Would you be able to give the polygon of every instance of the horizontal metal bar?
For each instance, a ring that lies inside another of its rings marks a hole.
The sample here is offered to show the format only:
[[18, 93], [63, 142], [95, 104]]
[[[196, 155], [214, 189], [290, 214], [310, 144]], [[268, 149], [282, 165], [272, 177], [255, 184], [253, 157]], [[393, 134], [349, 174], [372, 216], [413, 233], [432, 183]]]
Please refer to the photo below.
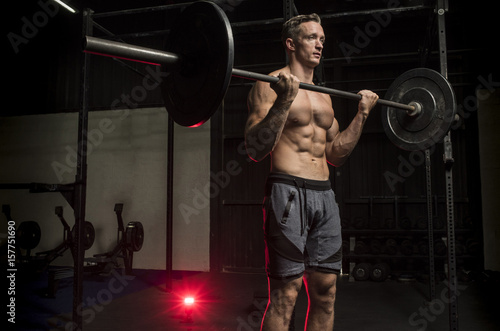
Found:
[[[124, 43], [86, 36], [84, 44], [84, 51], [106, 56], [116, 57], [129, 60], [153, 64], [168, 65], [179, 64], [180, 60], [180, 56], [176, 54]], [[361, 100], [361, 95], [354, 93], [316, 85], [309, 84], [300, 82], [299, 88], [311, 91], [328, 94], [334, 96], [354, 100]], [[277, 83], [279, 78], [264, 74], [257, 73], [239, 69], [233, 68], [232, 73], [233, 76], [254, 80], [262, 81], [270, 83]], [[414, 112], [416, 107], [382, 99], [377, 100], [378, 104], [405, 110]]]
[[[354, 100], [361, 100], [362, 96], [358, 94], [335, 89], [326, 87], [309, 84], [300, 82], [299, 88], [316, 92], [323, 93], [338, 97]], [[279, 78], [268, 75], [257, 73], [252, 72], [239, 69], [233, 68], [232, 73], [233, 76], [272, 83], [278, 82]], [[388, 106], [409, 111], [414, 111], [415, 107], [408, 105], [382, 99], [377, 100], [377, 104]]]
[[93, 18], [103, 18], [124, 15], [138, 14], [150, 12], [160, 11], [179, 8], [183, 8], [193, 3], [191, 1], [186, 3], [176, 4], [147, 7], [138, 8], [134, 9], [130, 9], [115, 11], [99, 13], [93, 14]]
[[431, 6], [421, 5], [417, 5], [417, 6], [385, 8], [379, 9], [373, 9], [357, 11], [352, 11], [335, 13], [325, 14], [320, 15], [322, 20], [327, 19], [333, 19], [351, 16], [356, 16], [371, 15], [381, 13], [387, 13], [385, 12], [394, 13], [407, 12], [433, 9], [435, 8]]
[[16, 189], [28, 189], [32, 193], [56, 192], [74, 191], [74, 184], [56, 184], [36, 183], [0, 183], [0, 189], [7, 189], [11, 190]]
[[181, 58], [176, 54], [139, 46], [132, 45], [120, 42], [112, 41], [104, 39], [87, 36], [84, 39], [84, 44], [83, 48], [86, 52], [93, 53], [98, 55], [114, 57], [138, 62], [142, 62], [157, 65], [172, 65], [179, 64]]
[[[407, 61], [413, 61], [419, 57], [419, 52], [404, 52], [400, 53], [394, 53], [380, 54], [361, 56], [351, 56], [351, 62], [369, 60], [386, 59], [388, 63], [392, 58], [408, 58]], [[240, 68], [255, 70], [263, 70], [266, 68], [277, 68], [282, 67], [282, 62], [272, 62], [268, 63], [248, 64], [237, 66]], [[487, 51], [486, 49], [474, 48], [467, 49], [457, 49], [448, 51], [448, 55], [455, 54], [460, 55], [464, 53], [479, 52], [483, 52]], [[329, 65], [331, 66], [333, 62], [346, 61], [346, 57], [344, 55], [343, 57], [327, 58], [323, 58], [322, 61], [324, 65]], [[438, 55], [439, 51], [434, 51], [430, 53], [433, 55]], [[272, 72], [274, 70], [267, 70]]]
[[[422, 5], [417, 5], [419, 6], [401, 7], [389, 8], [375, 9], [360, 11], [352, 11], [335, 13], [325, 14], [321, 14], [320, 17], [322, 20], [335, 19], [345, 17], [357, 16], [370, 15], [389, 12], [390, 13], [395, 13], [417, 11], [425, 10], [430, 9], [434, 9], [434, 7]], [[236, 29], [241, 28], [252, 26], [261, 27], [276, 24], [283, 25], [284, 19], [280, 17], [281, 18], [272, 18], [259, 20], [236, 22], [231, 22], [231, 27]]]

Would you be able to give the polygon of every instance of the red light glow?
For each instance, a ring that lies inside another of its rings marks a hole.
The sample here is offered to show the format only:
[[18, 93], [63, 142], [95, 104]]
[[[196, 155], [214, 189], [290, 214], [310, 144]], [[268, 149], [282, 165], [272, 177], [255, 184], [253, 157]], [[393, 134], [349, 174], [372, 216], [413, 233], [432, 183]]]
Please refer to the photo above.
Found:
[[195, 300], [194, 299], [193, 297], [188, 297], [184, 298], [184, 304], [187, 305], [193, 305]]
[[159, 66], [162, 64], [150, 62], [134, 59], [123, 57], [112, 55], [101, 53], [84, 50], [85, 53], [97, 55], [106, 57], [110, 57], [125, 60], [130, 61], [143, 63], [158, 66]]

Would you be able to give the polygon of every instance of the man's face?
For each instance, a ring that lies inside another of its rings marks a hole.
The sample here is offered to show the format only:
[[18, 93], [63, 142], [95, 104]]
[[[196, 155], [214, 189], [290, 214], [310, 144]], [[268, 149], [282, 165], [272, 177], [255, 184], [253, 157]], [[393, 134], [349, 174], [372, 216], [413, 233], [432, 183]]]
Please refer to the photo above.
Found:
[[319, 63], [322, 55], [323, 46], [325, 39], [324, 31], [321, 25], [315, 22], [305, 22], [300, 25], [301, 31], [297, 39], [294, 43], [295, 47], [296, 58], [305, 65], [316, 67]]

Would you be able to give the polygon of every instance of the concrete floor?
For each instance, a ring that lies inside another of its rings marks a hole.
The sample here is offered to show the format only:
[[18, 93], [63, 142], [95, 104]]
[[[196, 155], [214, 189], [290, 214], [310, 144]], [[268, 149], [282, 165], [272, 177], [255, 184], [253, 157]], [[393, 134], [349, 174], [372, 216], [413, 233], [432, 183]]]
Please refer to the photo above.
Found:
[[[260, 320], [267, 301], [264, 297], [267, 287], [266, 275], [227, 273], [218, 274], [204, 273], [188, 273], [178, 274], [173, 281], [173, 290], [170, 294], [165, 291], [162, 271], [139, 271], [132, 277], [117, 272], [97, 281], [93, 279], [84, 283], [84, 301], [87, 305], [82, 308], [83, 330], [227, 330], [244, 331], [259, 330]], [[338, 280], [335, 326], [335, 331], [354, 330], [377, 330], [392, 331], [419, 330], [438, 331], [449, 330], [446, 289], [444, 282], [437, 285], [437, 299], [430, 305], [426, 302], [428, 285], [418, 282], [404, 283], [393, 280], [378, 283], [369, 281], [363, 282], [352, 282], [347, 275]], [[43, 298], [43, 282], [38, 284], [38, 289], [25, 282], [24, 299], [19, 304], [17, 319], [17, 330], [71, 330], [71, 294], [72, 284], [70, 280], [60, 282], [55, 298]], [[499, 293], [499, 282], [461, 282], [458, 289], [459, 330], [500, 330], [499, 310], [495, 307]], [[301, 292], [296, 307], [295, 330], [303, 330], [307, 303], [306, 293]], [[186, 294], [193, 294], [197, 299], [192, 314], [192, 321], [187, 321], [182, 299]]]

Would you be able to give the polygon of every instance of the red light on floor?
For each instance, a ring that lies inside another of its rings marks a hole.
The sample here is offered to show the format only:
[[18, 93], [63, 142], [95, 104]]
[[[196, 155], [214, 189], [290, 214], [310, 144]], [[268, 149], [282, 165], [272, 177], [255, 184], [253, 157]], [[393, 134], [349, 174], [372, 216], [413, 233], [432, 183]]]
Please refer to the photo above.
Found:
[[184, 321], [186, 323], [192, 323], [193, 321], [192, 315], [193, 311], [194, 297], [185, 297], [184, 299], [185, 313], [186, 315]]

